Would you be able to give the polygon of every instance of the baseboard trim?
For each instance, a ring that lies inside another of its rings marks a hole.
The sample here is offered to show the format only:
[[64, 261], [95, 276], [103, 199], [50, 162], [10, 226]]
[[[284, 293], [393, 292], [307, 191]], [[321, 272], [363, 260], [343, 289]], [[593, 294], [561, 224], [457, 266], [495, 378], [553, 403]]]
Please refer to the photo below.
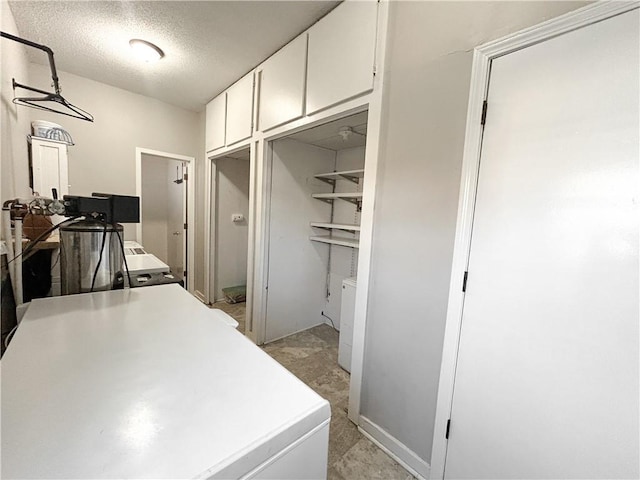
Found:
[[430, 469], [430, 465], [419, 457], [407, 447], [376, 424], [367, 418], [361, 415], [358, 429], [365, 436], [406, 469], [420, 480], [425, 480], [429, 478]]
[[194, 295], [197, 299], [206, 304], [206, 302], [205, 295], [201, 292], [198, 290], [194, 290]]

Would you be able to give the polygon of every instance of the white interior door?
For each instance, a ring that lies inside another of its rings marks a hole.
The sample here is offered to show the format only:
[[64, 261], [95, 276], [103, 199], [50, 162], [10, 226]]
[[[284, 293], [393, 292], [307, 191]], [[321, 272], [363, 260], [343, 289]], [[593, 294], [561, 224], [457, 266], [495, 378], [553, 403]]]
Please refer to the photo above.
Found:
[[186, 236], [187, 232], [185, 228], [187, 221], [186, 203], [187, 185], [186, 177], [187, 166], [186, 162], [168, 161], [169, 177], [167, 207], [168, 237], [168, 263], [173, 274], [183, 278], [186, 264]]
[[445, 469], [445, 478], [504, 479], [579, 478], [639, 478], [639, 143], [639, 16], [636, 10], [493, 60], [476, 202]]

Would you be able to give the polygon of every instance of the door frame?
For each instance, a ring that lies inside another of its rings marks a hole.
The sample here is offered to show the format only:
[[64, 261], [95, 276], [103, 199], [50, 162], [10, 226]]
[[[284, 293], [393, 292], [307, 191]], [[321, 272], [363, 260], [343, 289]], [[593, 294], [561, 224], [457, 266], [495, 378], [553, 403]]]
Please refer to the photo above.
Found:
[[451, 277], [435, 418], [430, 478], [444, 478], [444, 471], [448, 441], [446, 435], [452, 404], [464, 301], [463, 283], [469, 260], [476, 193], [477, 188], [483, 132], [483, 127], [480, 120], [483, 112], [483, 104], [487, 97], [490, 75], [491, 60], [519, 50], [640, 7], [640, 2], [598, 2], [478, 47], [474, 49], [463, 156], [461, 183]]
[[[253, 143], [249, 144], [244, 143], [240, 146], [224, 152], [226, 153], [211, 156], [206, 160], [209, 167], [207, 175], [209, 188], [208, 189], [209, 200], [207, 203], [209, 207], [206, 212], [206, 220], [205, 224], [208, 225], [208, 235], [205, 240], [205, 265], [209, 267], [205, 269], [205, 291], [201, 299], [204, 303], [211, 304], [215, 303], [216, 276], [217, 270], [215, 250], [218, 239], [218, 234], [216, 226], [216, 215], [218, 199], [218, 184], [219, 172], [217, 161], [223, 158], [234, 158], [230, 155], [245, 150], [249, 150], [249, 179], [251, 180], [254, 153], [254, 148]], [[247, 240], [249, 253], [251, 235], [249, 231]], [[249, 276], [247, 272], [247, 289], [249, 288]], [[249, 191], [251, 196], [251, 181]], [[249, 292], [247, 291], [247, 300], [249, 297]], [[251, 258], [248, 252], [248, 260]], [[249, 217], [246, 222], [249, 224]], [[248, 266], [247, 270], [249, 270], [249, 261]]]
[[194, 280], [195, 240], [194, 230], [195, 222], [195, 187], [194, 168], [190, 168], [195, 164], [195, 158], [193, 157], [165, 152], [140, 147], [136, 147], [136, 194], [140, 199], [140, 221], [136, 225], [136, 242], [142, 243], [142, 208], [143, 204], [142, 191], [142, 159], [143, 155], [151, 155], [181, 162], [186, 165], [187, 184], [186, 187], [186, 202], [187, 222], [186, 236], [184, 243], [184, 252], [186, 252], [186, 264], [187, 274], [185, 280], [185, 287], [189, 292], [193, 293]]

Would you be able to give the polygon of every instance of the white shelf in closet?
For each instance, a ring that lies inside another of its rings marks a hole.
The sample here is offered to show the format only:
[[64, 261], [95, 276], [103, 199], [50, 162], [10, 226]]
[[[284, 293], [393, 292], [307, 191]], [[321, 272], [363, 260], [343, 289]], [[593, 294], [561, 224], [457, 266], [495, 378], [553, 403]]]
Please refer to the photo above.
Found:
[[359, 200], [363, 197], [361, 192], [336, 192], [334, 193], [322, 193], [312, 194], [312, 197], [321, 200], [330, 201], [336, 199], [341, 199], [349, 201], [354, 201]]
[[329, 223], [315, 222], [311, 222], [309, 226], [316, 228], [331, 229], [358, 232], [360, 231], [360, 225], [350, 224], [341, 224]]
[[359, 169], [355, 170], [352, 170], [319, 174], [315, 175], [315, 178], [319, 179], [328, 183], [334, 184], [336, 179], [346, 179], [351, 181], [355, 183], [359, 183], [359, 179], [364, 176], [364, 169]]
[[311, 241], [343, 246], [346, 247], [355, 248], [359, 247], [359, 239], [352, 239], [330, 235], [325, 236], [311, 236], [309, 237]]

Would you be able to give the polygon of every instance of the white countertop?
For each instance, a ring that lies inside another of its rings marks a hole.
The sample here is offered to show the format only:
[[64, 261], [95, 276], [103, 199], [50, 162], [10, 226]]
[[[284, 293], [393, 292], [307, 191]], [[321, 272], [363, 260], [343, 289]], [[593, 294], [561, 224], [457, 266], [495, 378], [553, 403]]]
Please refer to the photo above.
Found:
[[331, 417], [329, 404], [214, 313], [177, 285], [158, 286], [33, 300], [2, 361], [2, 478], [235, 478], [248, 471]]
[[164, 273], [170, 271], [170, 267], [152, 254], [138, 254], [134, 255], [126, 255], [127, 265], [130, 275], [157, 273]]

